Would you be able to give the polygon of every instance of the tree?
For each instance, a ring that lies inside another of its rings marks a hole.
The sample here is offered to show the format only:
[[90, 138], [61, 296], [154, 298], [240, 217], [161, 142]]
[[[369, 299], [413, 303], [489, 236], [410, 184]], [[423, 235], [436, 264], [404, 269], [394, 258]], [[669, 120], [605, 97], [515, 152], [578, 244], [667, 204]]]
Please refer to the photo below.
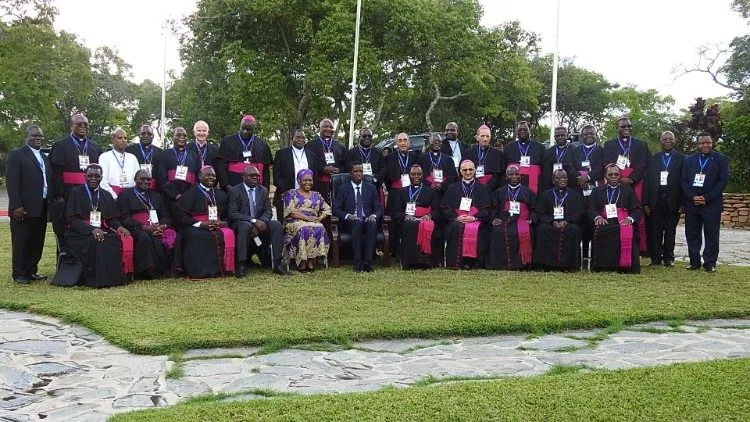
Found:
[[633, 135], [647, 142], [652, 151], [659, 148], [659, 140], [662, 132], [669, 129], [674, 116], [671, 109], [675, 101], [671, 96], [662, 96], [656, 89], [639, 90], [631, 85], [611, 91], [612, 98], [609, 106], [606, 111], [608, 117], [602, 129], [604, 139], [613, 139], [617, 134], [616, 122], [618, 118], [624, 115], [628, 116], [633, 126]]

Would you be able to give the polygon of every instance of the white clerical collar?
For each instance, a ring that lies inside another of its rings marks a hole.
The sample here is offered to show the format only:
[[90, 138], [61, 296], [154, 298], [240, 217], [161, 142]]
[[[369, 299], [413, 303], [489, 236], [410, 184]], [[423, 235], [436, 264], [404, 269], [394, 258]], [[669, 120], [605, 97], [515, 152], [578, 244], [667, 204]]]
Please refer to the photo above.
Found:
[[508, 187], [511, 189], [515, 189], [514, 190], [520, 187], [521, 186], [520, 182], [518, 185], [514, 186], [513, 186], [509, 184], [508, 183]]
[[199, 185], [204, 191], [208, 191], [212, 189], [207, 187], [201, 183], [199, 183]]
[[304, 151], [304, 147], [300, 148], [298, 148], [292, 145], [292, 148], [297, 151], [301, 152]]

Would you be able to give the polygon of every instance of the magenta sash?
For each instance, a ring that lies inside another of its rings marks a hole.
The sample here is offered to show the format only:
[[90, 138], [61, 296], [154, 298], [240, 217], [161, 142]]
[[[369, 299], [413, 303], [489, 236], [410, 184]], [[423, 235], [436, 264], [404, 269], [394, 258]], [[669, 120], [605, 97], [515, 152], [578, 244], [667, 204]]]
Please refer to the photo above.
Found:
[[[646, 231], [645, 218], [641, 218], [637, 224], [637, 227], [639, 235], [639, 252], [642, 254], [646, 254], [648, 250], [646, 235]], [[639, 201], [643, 201], [643, 182], [642, 180], [632, 186]], [[627, 177], [629, 178], [633, 171], [633, 168], [627, 167], [621, 171], [621, 177]]]
[[513, 165], [518, 166], [520, 175], [525, 175], [528, 177], [529, 183], [528, 187], [536, 194], [539, 194], [538, 189], [538, 185], [539, 179], [541, 172], [541, 167], [538, 165], [533, 165], [533, 164], [528, 167], [524, 167], [520, 166], [520, 163], [509, 163], [508, 166]]
[[480, 177], [478, 177], [477, 180], [483, 185], [487, 185], [487, 183], [491, 180], [492, 176], [492, 174], [491, 174]]
[[[224, 241], [224, 253], [223, 258], [225, 271], [232, 272], [235, 268], [235, 237], [233, 231], [227, 227], [220, 228], [218, 229], [222, 232]], [[208, 214], [194, 214], [193, 217], [200, 222], [208, 222]]]
[[[191, 185], [195, 184], [195, 175], [192, 173], [188, 172], [186, 176], [186, 178], [185, 182]], [[176, 173], [176, 169], [172, 170], [168, 170], [168, 181], [172, 181], [177, 180], [175, 177]]]
[[[629, 215], [628, 211], [618, 207], [617, 209], [618, 215], [617, 219], [619, 225], [620, 253], [620, 259], [619, 266], [623, 268], [628, 268], [632, 266], [632, 252], [633, 230], [633, 225], [625, 225], [619, 224], [619, 222], [628, 217]], [[606, 211], [603, 210], [600, 214], [602, 218], [606, 218]]]
[[119, 187], [121, 186], [117, 186], [109, 185], [118, 197], [125, 188]]
[[[464, 230], [462, 240], [462, 256], [473, 258], [478, 258], [478, 233], [481, 222], [479, 221], [475, 221], [463, 224]], [[479, 210], [472, 206], [470, 211], [455, 210], [459, 216], [475, 216]]]
[[[526, 203], [520, 202], [520, 213], [516, 221], [518, 237], [519, 237], [519, 250], [521, 261], [525, 266], [531, 264], [532, 258], [532, 246], [530, 228], [528, 221], [529, 215], [529, 209]], [[510, 202], [506, 200], [504, 204], [504, 210], [508, 211], [510, 206]]]
[[85, 184], [85, 173], [81, 172], [63, 172], [62, 175], [63, 183], [66, 184], [81, 185]]
[[122, 269], [125, 274], [133, 273], [134, 269], [133, 255], [134, 253], [133, 238], [129, 236], [120, 235], [120, 238], [122, 246]]
[[[176, 236], [176, 232], [171, 228], [166, 228], [163, 232], [161, 239], [162, 243], [169, 249], [171, 249], [174, 247]], [[144, 225], [150, 224], [148, 212], [142, 211], [144, 212], [132, 213], [130, 217], [134, 219]]]
[[252, 165], [256, 167], [260, 174], [260, 184], [262, 185], [264, 182], [264, 173], [263, 175], [264, 168], [264, 164], [260, 163], [249, 162], [239, 161], [228, 162], [227, 170], [233, 173], [239, 174], [243, 174], [244, 170], [249, 166]]
[[401, 184], [401, 179], [399, 178], [400, 179], [392, 180], [390, 186], [393, 189], [399, 189], [403, 187], [402, 182]]
[[[433, 220], [420, 220], [418, 227], [417, 240], [417, 245], [424, 254], [431, 254], [431, 242], [435, 224]], [[415, 213], [415, 217], [420, 218], [431, 213], [431, 207], [416, 207]]]
[[149, 189], [152, 190], [157, 190], [158, 187], [156, 179], [153, 178], [149, 180]]

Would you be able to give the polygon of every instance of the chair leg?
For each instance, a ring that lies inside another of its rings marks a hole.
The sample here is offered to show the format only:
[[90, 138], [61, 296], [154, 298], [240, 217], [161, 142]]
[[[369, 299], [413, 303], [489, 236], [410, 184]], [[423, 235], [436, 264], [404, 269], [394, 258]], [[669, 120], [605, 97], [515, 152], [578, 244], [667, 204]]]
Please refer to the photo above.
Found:
[[383, 226], [383, 239], [384, 237], [383, 246], [383, 258], [382, 256], [383, 267], [390, 268], [391, 264], [391, 255], [389, 249], [390, 238], [389, 234], [388, 225], [385, 221], [382, 226]]

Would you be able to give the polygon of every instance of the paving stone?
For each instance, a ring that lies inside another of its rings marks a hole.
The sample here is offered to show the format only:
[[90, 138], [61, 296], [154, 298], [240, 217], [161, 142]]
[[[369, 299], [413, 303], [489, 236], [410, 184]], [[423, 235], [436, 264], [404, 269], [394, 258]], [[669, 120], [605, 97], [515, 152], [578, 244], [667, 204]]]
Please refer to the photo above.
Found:
[[190, 361], [183, 363], [183, 371], [185, 375], [193, 377], [218, 375], [227, 374], [237, 374], [243, 371], [243, 366], [240, 359], [219, 359], [217, 360], [204, 360]]
[[156, 391], [159, 389], [158, 381], [158, 377], [152, 376], [145, 376], [147, 377], [142, 377], [134, 383], [129, 392], [132, 393], [148, 393]]
[[167, 404], [159, 395], [133, 394], [116, 399], [113, 404], [113, 408], [119, 409], [134, 408], [161, 407]]
[[515, 335], [503, 335], [499, 336], [486, 336], [460, 339], [458, 343], [465, 347], [475, 345], [492, 344], [498, 347], [510, 347], [514, 348], [526, 340], [525, 336]]
[[632, 326], [626, 327], [630, 330], [635, 330], [652, 329], [672, 331], [674, 328], [664, 322], [660, 321], [655, 321], [653, 322], [643, 323], [631, 325]]
[[166, 389], [173, 392], [180, 397], [189, 397], [208, 393], [212, 390], [207, 385], [201, 382], [193, 382], [180, 379], [166, 379]]
[[590, 330], [575, 330], [565, 331], [559, 334], [560, 335], [566, 337], [572, 337], [582, 339], [587, 339], [595, 337], [599, 335], [604, 330], [600, 329], [592, 329]]
[[16, 391], [26, 391], [43, 382], [42, 380], [31, 373], [25, 370], [8, 366], [0, 366], [0, 386]]
[[28, 406], [41, 400], [42, 396], [31, 394], [15, 393], [2, 398], [4, 399], [0, 400], [0, 409], [10, 411], [14, 411]]
[[296, 366], [303, 362], [311, 361], [316, 358], [322, 359], [324, 357], [330, 352], [312, 351], [290, 349], [266, 355], [250, 357], [246, 360], [250, 363], [257, 363], [256, 366], [263, 365], [292, 366]]
[[67, 350], [67, 344], [65, 341], [51, 340], [19, 340], [17, 341], [11, 341], [0, 344], [0, 349], [5, 350], [43, 355], [56, 356], [61, 356], [65, 354]]
[[379, 341], [375, 341], [356, 343], [352, 344], [352, 347], [359, 349], [363, 349], [373, 351], [381, 351], [397, 353], [402, 353], [407, 350], [418, 347], [428, 347], [440, 344], [441, 340], [436, 340], [413, 338], [406, 339], [391, 340]]
[[66, 364], [55, 362], [40, 362], [35, 364], [25, 365], [28, 371], [37, 376], [58, 376], [80, 370], [75, 364]]
[[53, 421], [68, 421], [77, 420], [78, 417], [90, 412], [98, 406], [94, 404], [73, 404], [51, 410], [38, 413], [38, 418]]
[[250, 374], [236, 379], [221, 389], [224, 392], [232, 392], [256, 389], [261, 389], [280, 390], [284, 389], [288, 386], [289, 382], [285, 377], [281, 377], [270, 374]]
[[269, 397], [253, 394], [244, 394], [240, 395], [233, 396], [220, 400], [222, 402], [240, 402], [254, 400], [265, 400], [269, 399]]
[[685, 321], [685, 325], [700, 326], [705, 326], [717, 328], [728, 327], [750, 327], [750, 319], [711, 319], [707, 320], [691, 320]]
[[58, 398], [64, 402], [101, 401], [107, 399], [114, 399], [118, 394], [118, 389], [110, 387], [69, 387], [52, 390], [48, 390], [48, 396]]
[[556, 350], [560, 349], [586, 347], [588, 346], [588, 342], [581, 340], [572, 339], [558, 335], [546, 335], [538, 338], [526, 341], [520, 343], [519, 347], [537, 350]]
[[7, 422], [27, 422], [31, 420], [29, 415], [15, 412], [4, 411], [0, 410], [0, 421]]
[[225, 348], [203, 349], [192, 349], [187, 351], [183, 354], [183, 358], [187, 359], [198, 358], [204, 358], [220, 356], [234, 356], [247, 357], [253, 355], [261, 349], [257, 347], [239, 347], [237, 348]]

